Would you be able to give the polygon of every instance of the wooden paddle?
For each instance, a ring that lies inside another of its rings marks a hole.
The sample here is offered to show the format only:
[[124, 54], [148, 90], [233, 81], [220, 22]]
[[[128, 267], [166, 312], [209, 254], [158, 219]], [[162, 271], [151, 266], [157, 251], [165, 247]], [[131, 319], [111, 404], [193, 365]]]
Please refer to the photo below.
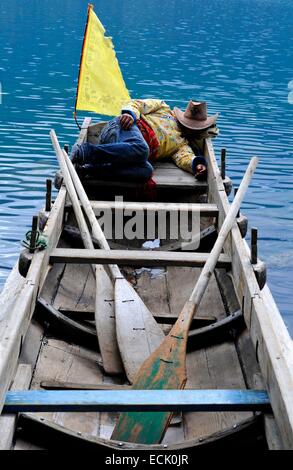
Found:
[[[115, 290], [115, 309], [116, 331], [119, 348], [125, 370], [129, 381], [132, 383], [135, 376], [144, 360], [159, 346], [165, 337], [164, 333], [153, 317], [153, 316], [133, 288], [122, 275], [117, 265], [109, 265], [108, 268]], [[99, 224], [83, 187], [72, 163], [66, 154], [61, 149], [54, 131], [50, 133], [52, 142], [58, 156], [67, 167], [85, 213], [92, 228], [93, 235], [102, 249], [110, 250], [109, 245]], [[103, 302], [103, 296], [101, 296], [102, 304], [96, 313], [104, 311], [102, 307], [107, 307], [107, 302]], [[104, 330], [98, 330], [99, 339], [105, 336]]]
[[[102, 334], [100, 334], [101, 329], [97, 328], [99, 345], [105, 371], [110, 375], [123, 373], [124, 370], [117, 343], [115, 328], [114, 295], [114, 287], [104, 267], [100, 265], [92, 266], [96, 280], [96, 316], [103, 325]], [[66, 186], [68, 193], [70, 197], [76, 218], [80, 232], [85, 248], [93, 249], [94, 247], [90, 233], [87, 225], [73, 184], [64, 157], [63, 152], [53, 131], [51, 135], [53, 145], [55, 150]], [[104, 316], [101, 321], [100, 316]], [[97, 315], [98, 311], [101, 315]]]
[[[233, 225], [241, 203], [259, 159], [254, 157], [249, 164], [238, 191], [219, 233], [213, 248], [189, 299], [184, 306], [176, 322], [168, 335], [158, 348], [144, 363], [140, 369], [134, 381], [132, 388], [137, 390], [158, 389], [184, 389], [187, 380], [186, 371], [186, 349], [188, 333], [194, 315], [197, 310], [210, 278], [213, 272], [227, 236]], [[121, 414], [111, 438], [115, 440], [148, 444], [159, 443], [164, 435], [171, 418], [172, 414], [167, 412], [130, 412]]]

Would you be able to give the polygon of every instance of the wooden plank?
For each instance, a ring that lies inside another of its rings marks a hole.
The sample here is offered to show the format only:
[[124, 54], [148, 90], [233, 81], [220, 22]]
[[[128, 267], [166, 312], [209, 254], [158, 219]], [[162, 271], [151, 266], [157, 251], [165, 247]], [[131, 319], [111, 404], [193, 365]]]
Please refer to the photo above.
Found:
[[172, 212], [174, 211], [198, 213], [203, 217], [217, 217], [218, 213], [218, 207], [214, 204], [206, 204], [184, 203], [180, 203], [144, 202], [128, 202], [118, 200], [120, 201], [90, 201], [93, 209], [96, 215], [105, 210], [130, 211], [151, 211], [156, 212], [163, 211]]
[[44, 389], [55, 390], [70, 390], [68, 389], [77, 390], [129, 390], [131, 386], [127, 385], [120, 385], [112, 383], [89, 384], [83, 383], [70, 382], [56, 381], [42, 381], [40, 386]]
[[21, 353], [19, 357], [19, 362], [25, 364], [35, 364], [39, 353], [44, 335], [44, 329], [37, 320], [33, 316], [33, 318], [29, 326], [26, 334], [22, 344]]
[[[154, 162], [154, 170], [153, 179], [156, 183], [158, 188], [160, 189], [173, 187], [177, 189], [187, 190], [198, 189], [205, 190], [207, 186], [206, 182], [196, 180], [193, 175], [181, 169], [171, 162], [166, 162], [163, 161], [159, 162]], [[99, 181], [91, 180], [86, 182], [91, 185], [98, 184], [104, 186], [112, 186], [133, 187], [137, 186], [137, 182], [114, 181], [108, 180], [110, 181]], [[89, 141], [93, 142], [93, 134], [90, 127], [89, 136]]]
[[169, 186], [173, 185], [177, 188], [178, 187], [184, 187], [185, 191], [188, 188], [194, 188], [198, 186], [205, 187], [207, 186], [205, 182], [201, 182], [195, 179], [193, 175], [175, 166], [172, 168], [166, 168], [162, 165], [154, 169], [153, 179], [159, 187]]
[[[13, 438], [17, 422], [17, 415], [8, 415], [2, 414], [0, 417], [0, 450], [10, 450], [12, 446]], [[17, 371], [12, 385], [10, 390], [15, 391], [28, 390], [31, 379], [32, 373], [32, 369], [30, 365], [26, 364], [20, 364], [17, 369]]]
[[[63, 226], [64, 216], [64, 212], [66, 197], [67, 194], [65, 188], [61, 188], [58, 194], [56, 201], [52, 207], [48, 221], [44, 229], [43, 233], [47, 238], [48, 242], [47, 247], [44, 251], [39, 253], [35, 253], [34, 258], [37, 266], [37, 256], [43, 257], [41, 273], [40, 272], [39, 290], [42, 289], [44, 283], [49, 270], [50, 270], [49, 261], [50, 256], [51, 252], [57, 245], [59, 241]], [[32, 262], [30, 269], [26, 278], [29, 279], [30, 273], [34, 274], [34, 263]]]
[[47, 338], [46, 342], [43, 344], [42, 349], [37, 362], [32, 384], [33, 389], [40, 388], [41, 382], [54, 380], [64, 382], [73, 382], [99, 384], [103, 381], [103, 375], [100, 369], [101, 359], [101, 355], [97, 352], [82, 346], [71, 344], [61, 340], [51, 338]]
[[163, 168], [169, 168], [174, 170], [178, 169], [182, 171], [184, 171], [178, 167], [173, 161], [171, 158], [165, 158], [161, 160], [156, 160], [153, 164], [154, 168], [158, 169]]
[[[271, 402], [275, 418], [282, 437], [284, 449], [293, 449], [293, 354], [292, 341], [268, 287], [266, 286], [260, 291], [250, 260], [250, 251], [246, 243], [242, 238], [237, 226], [235, 226], [228, 237], [224, 246], [224, 252], [232, 258], [232, 273], [234, 287], [240, 304], [244, 306], [244, 312], [246, 324], [250, 332], [251, 337], [265, 383], [270, 394]], [[211, 140], [207, 138], [205, 151], [208, 165], [209, 202], [217, 205], [219, 209], [219, 227], [222, 221], [229, 208], [229, 203], [220, 176]]]
[[[166, 162], [162, 161], [154, 163], [154, 168], [153, 179], [156, 184], [158, 189], [174, 189], [186, 191], [195, 191], [203, 192], [207, 190], [207, 183], [204, 181], [198, 181], [192, 174], [181, 169], [171, 162]], [[137, 182], [105, 180], [96, 180], [87, 180], [86, 185], [90, 186], [113, 187], [134, 188], [138, 186]]]
[[[103, 382], [103, 375], [100, 369], [101, 355], [85, 347], [69, 344], [64, 341], [53, 339], [49, 339], [43, 345], [42, 350], [37, 363], [32, 386], [33, 389], [39, 389], [43, 381], [75, 382], [84, 383], [99, 384]], [[45, 414], [40, 415], [66, 428], [82, 433], [86, 433], [94, 436], [98, 435], [99, 431], [100, 413], [78, 413], [56, 412], [49, 415]]]
[[67, 264], [61, 281], [54, 300], [53, 306], [58, 310], [65, 310], [67, 309], [83, 311], [85, 312], [94, 310], [95, 300], [95, 282], [93, 273], [90, 265], [84, 265], [80, 264], [76, 265]]
[[0, 326], [0, 410], [1, 412], [5, 394], [14, 375], [23, 339], [27, 331], [35, 306], [35, 302], [38, 291], [47, 270], [51, 250], [55, 247], [61, 233], [66, 195], [66, 191], [62, 188], [59, 193], [51, 212], [50, 217], [44, 231], [48, 238], [48, 246], [46, 250], [40, 251], [35, 253], [25, 281], [19, 294], [13, 305], [4, 315], [5, 317]]
[[[181, 311], [187, 298], [189, 297], [192, 290], [199, 277], [201, 269], [197, 268], [185, 267], [179, 269], [174, 267], [168, 267], [166, 276], [168, 287], [168, 295], [171, 312], [178, 313]], [[214, 274], [212, 275], [208, 286], [200, 304], [196, 316], [209, 317], [214, 317], [219, 320], [225, 318], [225, 309]], [[178, 285], [180, 285], [180, 295], [178, 289]]]
[[79, 136], [76, 143], [78, 144], [82, 144], [83, 142], [87, 141], [87, 137], [88, 129], [91, 124], [92, 119], [88, 117], [86, 117], [83, 122], [82, 127], [80, 131]]
[[25, 282], [25, 278], [20, 275], [18, 268], [18, 263], [16, 263], [7, 279], [7, 280], [1, 292], [0, 301], [0, 322], [4, 320], [5, 316], [9, 315], [15, 301], [21, 291], [22, 287]]
[[[62, 263], [64, 262], [74, 264], [115, 264], [120, 265], [147, 266], [155, 267], [156, 266], [184, 266], [203, 267], [208, 258], [208, 253], [198, 253], [159, 251], [154, 252], [150, 251], [132, 250], [104, 250], [68, 249], [57, 248], [51, 253], [50, 260], [51, 263]], [[221, 254], [216, 267], [229, 269], [231, 266], [230, 259], [226, 254]]]
[[[188, 181], [176, 177], [176, 175], [172, 175], [172, 177], [161, 174], [156, 174], [152, 178], [156, 184], [157, 190], [176, 190], [184, 192], [195, 193], [203, 193], [207, 191], [208, 187], [207, 182], [197, 181], [191, 174]], [[87, 179], [85, 182], [85, 187], [90, 189], [103, 188], [131, 188], [129, 189], [137, 188], [141, 188], [142, 185], [135, 182], [126, 181], [122, 180], [111, 180]]]
[[[132, 240], [130, 246], [130, 242], [124, 239], [119, 243], [114, 240], [107, 239], [111, 249], [116, 250], [137, 250], [139, 247], [140, 251], [149, 249], [141, 245], [143, 241], [139, 238]], [[183, 244], [183, 239], [172, 239], [160, 240], [160, 246], [156, 246], [152, 251], [174, 251], [178, 250], [187, 251], [186, 244]], [[75, 247], [80, 248], [82, 241], [79, 230], [72, 225], [65, 225], [63, 231], [63, 236], [71, 242], [70, 247], [74, 248]], [[216, 228], [213, 224], [201, 229], [196, 238], [195, 236], [191, 243], [200, 245], [200, 243], [207, 241], [206, 239], [212, 235], [216, 236]], [[95, 248], [99, 248], [99, 245], [95, 237], [91, 237]], [[144, 237], [149, 238], [147, 232], [148, 228], [146, 223]], [[201, 226], [206, 224], [202, 224], [203, 220], [208, 220], [208, 225], [212, 219], [208, 218], [201, 219]], [[170, 229], [169, 221], [167, 220], [166, 232], [168, 233]], [[142, 240], [145, 241], [150, 241], [148, 240]]]
[[[152, 271], [147, 271], [143, 270], [143, 271], [136, 274], [135, 281], [136, 281], [135, 288], [142, 299], [154, 316], [157, 322], [164, 323], [164, 317], [170, 317], [171, 312], [168, 297], [166, 274], [165, 269], [155, 275], [154, 276]], [[175, 311], [172, 319], [170, 318], [170, 321], [176, 319], [179, 313]], [[161, 315], [162, 321], [159, 322], [158, 315]], [[168, 319], [166, 318], [166, 323], [168, 323]]]
[[[292, 340], [276, 306], [270, 294], [268, 287], [265, 286], [261, 293], [265, 290], [263, 298], [256, 296], [252, 299], [250, 318], [251, 337], [256, 349], [257, 358], [265, 381], [269, 386], [268, 390], [272, 401], [276, 407], [273, 408], [278, 430], [279, 428], [284, 449], [293, 449], [293, 444], [293, 353]], [[246, 322], [248, 317], [246, 312]], [[288, 430], [292, 429], [291, 434]]]
[[[59, 288], [60, 283], [62, 280], [66, 266], [65, 264], [58, 264], [51, 266], [47, 273], [46, 279], [45, 279], [40, 293], [41, 297], [45, 299], [49, 303], [53, 304], [54, 301]], [[58, 246], [63, 246], [63, 243], [59, 243]]]
[[6, 395], [4, 411], [9, 413], [28, 412], [73, 411], [77, 412], [104, 411], [201, 411], [209, 412], [214, 411], [266, 411], [270, 410], [270, 401], [266, 391], [250, 390], [143, 390], [118, 390], [99, 391], [95, 390], [81, 391], [60, 391], [31, 390], [29, 391], [9, 391]]
[[[224, 388], [228, 389], [245, 388], [245, 384], [242, 373], [237, 353], [233, 342], [229, 341], [221, 344], [196, 351], [187, 357], [187, 377], [188, 375], [187, 387], [195, 389], [211, 389]], [[251, 415], [235, 413], [189, 413], [184, 415], [185, 431], [186, 439], [203, 438], [234, 426], [238, 426], [242, 421], [250, 417]]]
[[[154, 272], [150, 270], [135, 274], [135, 288], [146, 305], [153, 314], [157, 322], [161, 324], [165, 334], [169, 332], [170, 326], [177, 320], [179, 313], [190, 294], [195, 283], [199, 276], [200, 272], [200, 268], [184, 268], [168, 267], [166, 271], [159, 273]], [[218, 319], [225, 318], [225, 308], [223, 304], [215, 278], [212, 276], [208, 287], [199, 307], [199, 310], [192, 324], [192, 328], [198, 328], [214, 322]], [[180, 284], [180, 290], [177, 288]]]
[[266, 438], [268, 442], [269, 450], [284, 450], [284, 448], [282, 440], [280, 436], [280, 432], [277, 426], [276, 421], [273, 415], [271, 414], [266, 413], [264, 419], [265, 430]]
[[[284, 446], [282, 440], [274, 415], [271, 413], [265, 413], [263, 417], [265, 435], [267, 443], [269, 450], [284, 450]], [[254, 381], [253, 388], [256, 389], [261, 390], [265, 389], [264, 382], [260, 371], [254, 375]], [[248, 330], [246, 330], [248, 334]]]
[[[161, 295], [159, 290], [154, 293], [154, 289], [160, 277], [156, 277], [155, 279], [151, 279], [147, 273], [143, 272], [139, 277], [135, 286], [135, 288], [142, 299], [152, 313], [156, 321], [161, 324], [164, 323], [170, 325], [174, 324], [178, 317], [178, 314], [171, 314], [167, 311], [163, 310], [159, 304], [158, 313], [153, 311], [155, 310], [149, 305], [155, 304], [156, 298], [159, 302], [164, 299], [158, 298], [157, 294]], [[94, 321], [95, 311], [68, 310], [66, 309], [59, 312], [74, 320], [85, 322]], [[196, 329], [204, 327], [216, 322], [216, 317], [208, 315], [202, 316], [197, 315], [193, 320], [191, 328]], [[154, 282], [147, 284], [151, 286], [149, 291], [144, 285], [148, 283], [148, 279], [150, 279]], [[165, 297], [166, 305], [168, 301]], [[169, 310], [168, 305], [167, 308]]]
[[69, 318], [43, 299], [40, 296], [37, 301], [37, 312], [40, 319], [45, 322], [56, 327], [59, 334], [60, 329], [62, 334], [65, 330], [65, 335], [68, 339], [69, 334], [70, 339], [74, 341], [80, 342], [84, 342], [89, 345], [97, 348], [98, 345], [96, 336], [96, 332], [94, 326], [84, 322], [82, 323]]

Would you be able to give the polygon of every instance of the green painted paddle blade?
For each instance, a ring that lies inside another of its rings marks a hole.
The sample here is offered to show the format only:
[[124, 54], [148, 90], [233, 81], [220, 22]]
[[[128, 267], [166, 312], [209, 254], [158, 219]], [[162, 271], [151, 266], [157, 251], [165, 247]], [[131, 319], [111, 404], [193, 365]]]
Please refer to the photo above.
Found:
[[[139, 390], [159, 390], [163, 389], [176, 390], [184, 388], [186, 381], [186, 348], [189, 325], [194, 311], [194, 304], [187, 302], [171, 331], [162, 343], [142, 365], [134, 381], [132, 389]], [[129, 412], [120, 414], [119, 419], [111, 437], [111, 439], [120, 441], [150, 444], [160, 443], [173, 413], [156, 411], [157, 412]]]
[[159, 443], [164, 435], [170, 421], [172, 414], [168, 412], [131, 412], [123, 414], [123, 418], [119, 420], [118, 424], [113, 433], [111, 439], [119, 441], [140, 443], [149, 445]]
[[[139, 373], [140, 377], [136, 379], [132, 389], [141, 390], [154, 389], [152, 390], [169, 389], [180, 389], [184, 387], [186, 381], [185, 364], [182, 366], [181, 362], [175, 359], [179, 357], [182, 349], [181, 345], [184, 339], [179, 340], [172, 338], [173, 359], [168, 357], [168, 360], [164, 361], [165, 353], [164, 349], [153, 361], [153, 355], [144, 363]], [[125, 413], [121, 413], [113, 433], [111, 439], [122, 441], [146, 444], [152, 444], [159, 443], [164, 435], [167, 427], [172, 415], [170, 412], [129, 412]]]

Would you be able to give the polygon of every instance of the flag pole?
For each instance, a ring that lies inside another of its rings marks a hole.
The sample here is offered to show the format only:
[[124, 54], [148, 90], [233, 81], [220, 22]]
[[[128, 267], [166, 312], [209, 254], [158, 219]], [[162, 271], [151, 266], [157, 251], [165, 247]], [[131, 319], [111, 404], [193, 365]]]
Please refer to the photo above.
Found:
[[83, 56], [88, 28], [89, 22], [89, 18], [91, 10], [93, 10], [93, 4], [88, 4], [88, 11], [87, 18], [84, 35], [83, 42], [80, 59], [79, 69], [78, 76], [78, 80], [76, 92], [76, 96], [74, 112], [74, 119], [80, 131], [81, 127], [77, 120], [77, 111], [76, 111], [78, 96], [79, 86], [79, 82], [81, 74], [83, 61]]

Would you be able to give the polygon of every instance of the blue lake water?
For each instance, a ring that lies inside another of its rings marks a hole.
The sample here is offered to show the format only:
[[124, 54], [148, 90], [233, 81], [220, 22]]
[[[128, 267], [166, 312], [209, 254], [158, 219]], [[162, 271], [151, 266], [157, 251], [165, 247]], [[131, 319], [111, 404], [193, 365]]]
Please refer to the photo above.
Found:
[[[163, 0], [158, 1], [127, 0], [95, 1], [95, 10], [113, 40], [124, 77], [132, 97], [153, 97], [165, 99], [170, 105], [185, 108], [188, 99], [209, 101], [209, 113], [221, 112], [218, 122], [221, 133], [214, 143], [218, 157], [221, 148], [226, 146], [228, 154], [227, 170], [235, 185], [239, 182], [251, 155], [257, 155], [262, 159], [242, 209], [249, 216], [250, 227], [258, 226], [260, 239], [259, 254], [268, 264], [268, 282], [289, 330], [293, 333], [292, 288], [293, 268], [293, 160], [292, 156], [293, 108], [293, 67], [292, 49], [293, 37], [293, 0]], [[0, 166], [1, 170], [0, 201], [0, 289], [18, 256], [21, 240], [28, 229], [32, 218], [44, 204], [45, 179], [53, 176], [58, 165], [50, 144], [49, 131], [53, 126], [62, 142], [73, 144], [77, 131], [72, 115], [74, 105], [77, 75], [87, 7], [87, 0], [2, 0], [0, 6], [0, 99]]]

